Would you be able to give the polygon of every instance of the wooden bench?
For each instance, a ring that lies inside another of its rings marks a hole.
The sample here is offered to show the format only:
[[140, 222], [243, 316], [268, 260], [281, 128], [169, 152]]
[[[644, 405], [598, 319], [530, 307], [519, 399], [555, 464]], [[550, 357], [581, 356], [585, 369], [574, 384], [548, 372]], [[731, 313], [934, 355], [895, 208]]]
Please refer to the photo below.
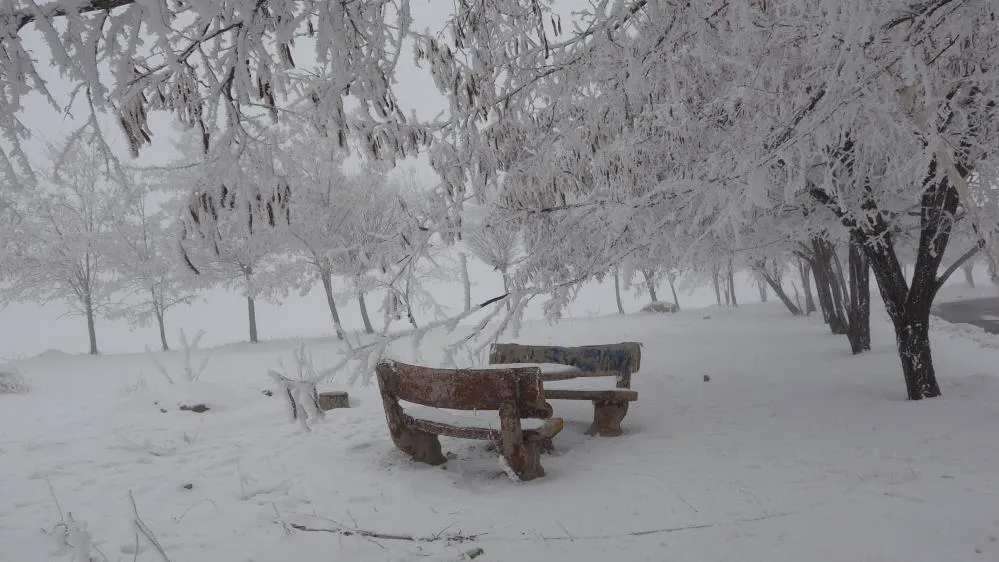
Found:
[[[540, 371], [538, 367], [482, 370], [426, 368], [393, 361], [382, 361], [377, 364], [376, 373], [390, 434], [396, 447], [410, 455], [416, 461], [438, 466], [446, 461], [437, 436], [442, 435], [458, 438], [492, 440], [510, 468], [523, 482], [545, 475], [540, 463], [540, 453], [546, 447], [550, 448], [551, 440], [563, 427], [562, 418], [552, 418], [553, 409], [545, 400]], [[470, 414], [452, 414], [439, 409], [461, 410]], [[403, 408], [399, 400], [416, 405]]]
[[[629, 403], [638, 399], [637, 391], [631, 390], [631, 374], [640, 370], [641, 344], [636, 342], [626, 342], [616, 344], [570, 347], [525, 345], [510, 343], [492, 343], [489, 356], [489, 364], [552, 363], [576, 367], [578, 371], [553, 373], [543, 379], [547, 381], [568, 381], [551, 384], [544, 391], [544, 397], [548, 400], [591, 400], [594, 406], [594, 418], [586, 434], [604, 436], [618, 436], [622, 434], [621, 424], [628, 411]], [[581, 377], [613, 377], [613, 382], [602, 382], [577, 384], [569, 380]]]

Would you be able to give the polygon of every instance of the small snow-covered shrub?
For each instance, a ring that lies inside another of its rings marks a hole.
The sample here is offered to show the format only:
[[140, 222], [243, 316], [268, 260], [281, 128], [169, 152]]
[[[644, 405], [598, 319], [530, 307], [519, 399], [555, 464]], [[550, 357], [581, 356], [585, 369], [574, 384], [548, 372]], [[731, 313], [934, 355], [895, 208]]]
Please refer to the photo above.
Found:
[[0, 394], [17, 394], [29, 392], [30, 387], [26, 379], [14, 365], [4, 364], [0, 364]]
[[648, 313], [675, 313], [679, 311], [679, 307], [674, 303], [658, 301], [654, 301], [642, 307], [641, 311]]
[[[193, 341], [189, 342], [183, 330], [181, 328], [179, 336], [183, 349], [184, 367], [183, 376], [186, 381], [193, 383], [198, 382], [208, 363], [211, 358], [211, 353], [207, 354], [200, 363], [196, 366], [193, 360], [193, 353], [199, 350], [200, 341], [204, 334], [203, 329], [198, 332]], [[175, 384], [175, 380], [170, 374], [169, 370], [157, 360], [147, 345], [146, 352], [149, 359], [160, 373], [167, 379], [170, 384]]]

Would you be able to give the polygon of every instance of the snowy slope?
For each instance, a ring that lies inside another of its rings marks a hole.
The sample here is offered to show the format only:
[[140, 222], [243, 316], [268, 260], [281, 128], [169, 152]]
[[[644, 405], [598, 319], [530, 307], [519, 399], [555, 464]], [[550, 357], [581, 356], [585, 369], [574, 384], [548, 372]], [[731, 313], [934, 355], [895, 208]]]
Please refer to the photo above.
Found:
[[[674, 561], [999, 561], [999, 447], [994, 446], [999, 423], [999, 340], [935, 323], [935, 355], [944, 397], [919, 403], [907, 403], [890, 328], [876, 313], [873, 353], [851, 357], [845, 339], [830, 335], [818, 318], [793, 319], [775, 304], [744, 306], [736, 310], [702, 309], [672, 316], [634, 315], [527, 325], [521, 341], [573, 344], [631, 340], [644, 342], [642, 369], [633, 379], [640, 396], [625, 420], [626, 435], [618, 438], [585, 437], [590, 405], [555, 401], [556, 412], [568, 420], [554, 454], [541, 459], [549, 475], [526, 484], [511, 483], [483, 442], [441, 439], [457, 457], [442, 468], [413, 464], [391, 446], [375, 387], [349, 387], [353, 409], [333, 411], [309, 434], [289, 422], [281, 399], [261, 393], [271, 385], [265, 371], [290, 358], [293, 341], [215, 348], [201, 383], [168, 385], [144, 355], [93, 357], [48, 354], [19, 365], [35, 387], [30, 395], [0, 395], [0, 559], [14, 561], [72, 560], [39, 530], [51, 530], [63, 513], [85, 522], [95, 545], [110, 560], [132, 560], [136, 542], [128, 493], [132, 491], [140, 515], [172, 561], [458, 560], [462, 553], [481, 547], [481, 561], [669, 560]], [[294, 530], [292, 524], [324, 529], [349, 528], [443, 539], [424, 542]], [[334, 360], [337, 344], [333, 340], [309, 341], [318, 365]], [[446, 334], [424, 339], [421, 360], [431, 363]], [[179, 410], [177, 405], [199, 402], [212, 408], [203, 415]], [[139, 561], [160, 559], [141, 538]], [[158, 359], [179, 369], [180, 354], [163, 354]], [[402, 344], [396, 357], [412, 359], [412, 351]], [[442, 540], [457, 535], [476, 538], [463, 543]]]

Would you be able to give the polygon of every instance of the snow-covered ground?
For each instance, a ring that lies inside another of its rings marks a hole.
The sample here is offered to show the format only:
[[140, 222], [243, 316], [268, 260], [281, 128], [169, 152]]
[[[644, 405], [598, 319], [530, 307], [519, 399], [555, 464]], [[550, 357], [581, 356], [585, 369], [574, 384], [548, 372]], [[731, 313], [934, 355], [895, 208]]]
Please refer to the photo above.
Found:
[[[934, 321], [935, 360], [945, 396], [919, 403], [907, 402], [890, 329], [880, 311], [874, 314], [874, 351], [854, 358], [844, 338], [830, 335], [817, 317], [795, 319], [773, 303], [735, 309], [700, 309], [669, 316], [629, 315], [528, 324], [521, 341], [571, 344], [643, 341], [642, 369], [633, 379], [640, 396], [625, 420], [626, 435], [614, 439], [584, 436], [592, 408], [585, 403], [554, 402], [567, 427], [556, 439], [556, 453], [541, 459], [549, 475], [528, 483], [512, 484], [484, 442], [441, 439], [457, 457], [442, 468], [414, 464], [391, 446], [375, 386], [349, 386], [353, 408], [333, 411], [309, 434], [289, 422], [282, 399], [261, 393], [272, 386], [265, 371], [291, 359], [294, 341], [231, 345], [215, 349], [200, 383], [168, 385], [144, 354], [92, 357], [50, 353], [19, 363], [34, 388], [30, 394], [0, 396], [0, 559], [20, 562], [73, 559], [44, 534], [66, 516], [85, 523], [95, 545], [110, 560], [133, 560], [136, 540], [129, 494], [171, 561], [453, 561], [480, 547], [483, 561], [669, 560], [674, 561], [999, 561], [999, 339]], [[441, 538], [424, 542], [296, 530], [291, 525]], [[338, 347], [334, 339], [308, 341], [319, 366], [333, 361]], [[431, 364], [451, 335], [438, 334], [423, 340], [420, 359]], [[138, 560], [158, 561], [160, 556], [140, 539]], [[178, 410], [178, 405], [204, 402], [212, 409], [202, 414]], [[179, 370], [181, 354], [159, 354], [158, 360]], [[412, 358], [412, 350], [401, 345], [397, 358]]]

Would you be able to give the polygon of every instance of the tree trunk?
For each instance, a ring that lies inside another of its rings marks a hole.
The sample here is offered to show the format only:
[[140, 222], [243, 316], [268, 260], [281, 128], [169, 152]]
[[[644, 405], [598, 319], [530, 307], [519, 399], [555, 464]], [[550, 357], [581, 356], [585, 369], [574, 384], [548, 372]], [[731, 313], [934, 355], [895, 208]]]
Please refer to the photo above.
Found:
[[255, 310], [255, 300], [251, 297], [246, 297], [249, 325], [249, 341], [252, 343], [258, 343], [257, 324]]
[[623, 307], [620, 288], [619, 270], [617, 266], [614, 269], [614, 283], [616, 302], [619, 314], [625, 314]]
[[805, 259], [799, 259], [799, 271], [805, 295], [805, 314], [808, 315], [816, 311], [816, 308], [811, 286], [811, 282], [810, 278], [811, 272], [811, 266]]
[[161, 342], [162, 350], [165, 351], [169, 351], [169, 348], [166, 336], [165, 323], [164, 317], [165, 313], [160, 306], [154, 304], [154, 312], [157, 320]]
[[357, 297], [362, 318], [365, 334], [373, 334], [374, 332], [368, 313], [363, 291], [358, 291]]
[[969, 287], [973, 288], [975, 287], [974, 276], [974, 262], [970, 262], [962, 268], [965, 276], [966, 282]]
[[[501, 272], [503, 284], [503, 288], [504, 294], [509, 294], [509, 278], [505, 267]], [[512, 310], [512, 306], [511, 299], [507, 298], [505, 303], [508, 312]]]
[[89, 295], [84, 299], [85, 309], [85, 314], [87, 323], [90, 349], [88, 354], [95, 355], [99, 354], [97, 344], [95, 322], [95, 317], [93, 305], [91, 297]]
[[334, 298], [332, 283], [331, 272], [327, 271], [322, 271], [320, 273], [329, 308], [338, 340], [345, 340], [345, 335]]
[[917, 400], [939, 396], [941, 392], [935, 375], [935, 371], [932, 361], [929, 333], [929, 313], [927, 312], [924, 319], [903, 319], [896, 323], [896, 335], [899, 354], [907, 389], [908, 399]]
[[675, 287], [675, 281], [676, 275], [667, 272], [667, 279], [669, 284], [676, 309], [676, 311], [680, 311], [681, 309], [679, 302], [677, 293]]
[[764, 303], [768, 302], [767, 281], [761, 277], [757, 279], [757, 283], [760, 296], [761, 302]]
[[847, 335], [853, 353], [858, 354], [871, 349], [870, 313], [870, 281], [868, 260], [861, 247], [856, 242], [851, 242], [849, 248], [850, 292], [849, 323]]
[[833, 334], [841, 335], [846, 334], [847, 322], [839, 290], [835, 284], [830, 245], [826, 241], [819, 239], [812, 239], [814, 260], [812, 267], [818, 293], [820, 306], [823, 310], [823, 315]]
[[774, 277], [769, 274], [765, 269], [766, 265], [765, 262], [758, 265], [758, 274], [770, 287], [782, 302], [795, 317], [801, 315], [801, 311], [797, 306], [787, 295], [783, 288]]
[[467, 263], [467, 256], [465, 252], [459, 252], [460, 271], [464, 290], [464, 312], [467, 313], [471, 311], [471, 286]]
[[643, 269], [642, 272], [643, 276], [645, 279], [647, 289], [649, 293], [650, 298], [652, 302], [658, 302], [658, 298], [656, 293], [654, 280], [651, 272]]
[[718, 306], [722, 305], [721, 289], [720, 286], [719, 273], [716, 268], [712, 273], [712, 280]]
[[731, 259], [728, 266], [728, 282], [729, 288], [731, 295], [731, 303], [733, 307], [738, 307], [738, 303], [734, 287], [734, 271]]
[[[812, 196], [836, 213], [855, 241], [862, 244], [894, 328], [908, 396], [912, 400], [934, 397], [941, 394], [933, 366], [929, 337], [929, 317], [933, 300], [943, 280], [937, 278], [937, 272], [951, 235], [952, 221], [959, 204], [959, 196], [946, 174], [937, 177], [937, 164], [934, 160], [930, 165], [920, 199], [920, 222], [919, 243], [910, 284], [906, 282], [906, 275], [896, 253], [890, 225], [880, 213], [877, 203], [872, 198], [864, 202], [864, 207], [872, 221], [857, 222], [843, 212], [836, 200], [821, 189], [812, 189]], [[959, 171], [965, 177], [971, 172], [963, 167]]]

